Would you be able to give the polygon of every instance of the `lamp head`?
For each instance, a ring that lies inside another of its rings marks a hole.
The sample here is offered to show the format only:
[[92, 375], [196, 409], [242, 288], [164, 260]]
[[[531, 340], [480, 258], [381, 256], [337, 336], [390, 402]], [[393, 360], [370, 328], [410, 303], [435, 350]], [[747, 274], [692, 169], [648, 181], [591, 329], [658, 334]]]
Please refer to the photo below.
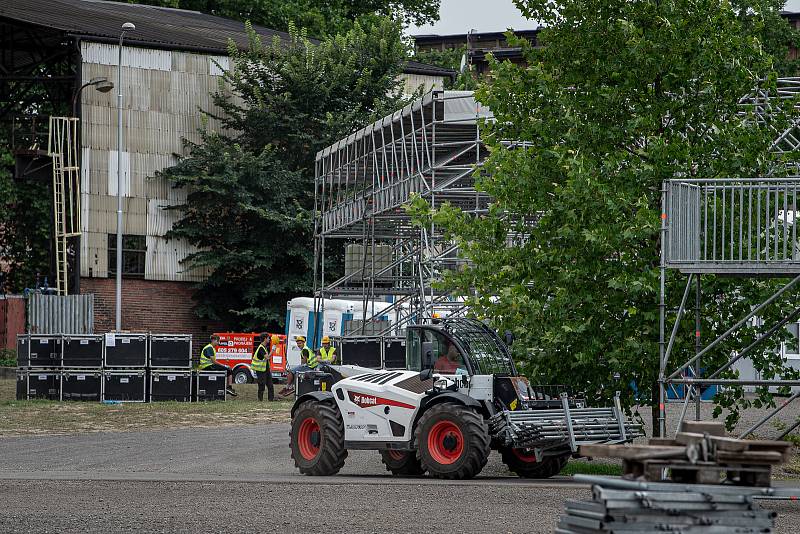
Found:
[[97, 91], [104, 93], [109, 92], [114, 86], [114, 84], [104, 77], [95, 77], [91, 78], [87, 85], [94, 86]]
[[114, 88], [114, 84], [109, 81], [104, 79], [96, 84], [95, 87], [96, 90], [102, 93], [106, 93], [110, 91]]
[[134, 24], [129, 22], [127, 22], [122, 25], [122, 30], [125, 31], [133, 31], [136, 29]]

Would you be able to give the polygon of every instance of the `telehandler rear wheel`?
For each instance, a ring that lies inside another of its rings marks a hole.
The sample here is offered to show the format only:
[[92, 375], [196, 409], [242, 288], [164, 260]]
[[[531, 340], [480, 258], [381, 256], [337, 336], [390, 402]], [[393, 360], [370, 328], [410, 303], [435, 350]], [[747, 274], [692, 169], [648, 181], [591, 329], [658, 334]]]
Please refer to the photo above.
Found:
[[305, 402], [298, 407], [292, 419], [292, 424], [290, 432], [290, 442], [291, 456], [296, 466], [302, 474], [317, 476], [335, 475], [341, 469], [348, 454], [344, 446], [344, 426], [340, 415], [333, 401], [313, 401]]
[[453, 479], [469, 479], [478, 474], [487, 462], [490, 446], [490, 441], [487, 426], [482, 416], [465, 406], [454, 403], [445, 402], [433, 406], [423, 413], [415, 430], [415, 439], [418, 447], [417, 456], [423, 469], [436, 478]]
[[525, 449], [515, 449], [506, 447], [501, 449], [502, 460], [512, 472], [523, 478], [536, 478], [540, 479], [547, 478], [557, 475], [569, 460], [569, 455], [556, 456], [543, 458], [541, 462], [537, 462], [534, 453]]
[[386, 450], [380, 450], [382, 462], [391, 473], [398, 476], [413, 476], [422, 475], [424, 472], [416, 455], [416, 451]]

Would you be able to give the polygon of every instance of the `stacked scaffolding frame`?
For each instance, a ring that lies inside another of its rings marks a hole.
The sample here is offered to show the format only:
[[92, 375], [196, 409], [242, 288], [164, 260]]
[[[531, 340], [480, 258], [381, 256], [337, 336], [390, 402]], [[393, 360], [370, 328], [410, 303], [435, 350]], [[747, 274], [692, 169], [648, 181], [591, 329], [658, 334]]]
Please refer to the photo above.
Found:
[[[357, 297], [367, 303], [386, 296], [393, 296], [393, 309], [404, 308], [405, 321], [421, 321], [431, 317], [435, 310], [444, 310], [451, 315], [463, 312], [463, 304], [432, 286], [444, 270], [456, 268], [462, 261], [455, 246], [445, 241], [435, 225], [424, 227], [415, 226], [404, 206], [417, 194], [435, 208], [449, 203], [471, 214], [483, 213], [488, 209], [489, 197], [475, 189], [474, 175], [487, 155], [480, 136], [481, 120], [492, 119], [491, 112], [480, 104], [469, 91], [432, 91], [392, 114], [369, 125], [319, 152], [316, 156], [315, 210], [319, 215], [315, 222], [315, 297], [321, 306], [326, 298]], [[364, 262], [335, 280], [327, 279], [325, 249], [330, 240], [358, 246]], [[377, 317], [365, 304], [362, 319], [365, 324]]]

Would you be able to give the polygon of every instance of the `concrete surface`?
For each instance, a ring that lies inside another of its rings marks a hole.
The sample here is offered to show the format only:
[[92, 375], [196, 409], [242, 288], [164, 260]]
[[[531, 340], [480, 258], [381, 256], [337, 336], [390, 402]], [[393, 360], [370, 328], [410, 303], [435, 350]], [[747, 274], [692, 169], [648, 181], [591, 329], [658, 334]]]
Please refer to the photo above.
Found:
[[[394, 478], [387, 475], [375, 451], [352, 451], [340, 476], [320, 478], [298, 476], [288, 455], [288, 424], [267, 425], [216, 429], [193, 429], [0, 439], [0, 532], [227, 532], [250, 531], [283, 532], [551, 532], [567, 498], [590, 498], [589, 488], [562, 477], [544, 481], [529, 481], [510, 476], [495, 453], [481, 475], [473, 481], [446, 482], [428, 478]], [[796, 532], [800, 519], [800, 506], [795, 502], [769, 502], [764, 505], [779, 512], [777, 532]]]

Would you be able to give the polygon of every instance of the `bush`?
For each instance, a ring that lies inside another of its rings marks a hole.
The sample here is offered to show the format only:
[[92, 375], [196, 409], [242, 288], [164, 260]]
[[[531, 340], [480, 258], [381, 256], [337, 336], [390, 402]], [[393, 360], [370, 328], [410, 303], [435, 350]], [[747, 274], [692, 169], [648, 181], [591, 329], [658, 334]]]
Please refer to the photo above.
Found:
[[0, 367], [17, 367], [17, 355], [15, 349], [0, 349]]

